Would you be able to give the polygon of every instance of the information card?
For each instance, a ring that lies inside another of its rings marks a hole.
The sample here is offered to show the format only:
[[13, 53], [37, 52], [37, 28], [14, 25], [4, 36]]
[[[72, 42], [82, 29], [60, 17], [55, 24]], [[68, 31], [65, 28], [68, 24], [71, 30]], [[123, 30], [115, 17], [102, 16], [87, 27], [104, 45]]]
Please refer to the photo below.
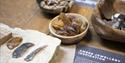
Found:
[[95, 48], [82, 45], [77, 45], [76, 50], [74, 61], [74, 63], [125, 63], [125, 56], [120, 55], [110, 52], [99, 49], [97, 49]]

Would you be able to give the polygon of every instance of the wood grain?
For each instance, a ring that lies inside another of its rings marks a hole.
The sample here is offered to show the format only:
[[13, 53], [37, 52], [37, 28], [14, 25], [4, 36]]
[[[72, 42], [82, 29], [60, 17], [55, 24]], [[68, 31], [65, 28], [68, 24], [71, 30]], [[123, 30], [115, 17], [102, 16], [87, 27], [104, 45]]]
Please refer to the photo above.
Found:
[[[36, 0], [0, 0], [0, 23], [3, 23], [8, 25], [12, 27], [19, 27], [25, 29], [32, 29], [40, 31], [47, 34], [48, 32], [48, 25], [50, 20], [55, 16], [57, 15], [53, 15], [47, 14], [42, 12], [37, 3]], [[86, 36], [82, 39], [81, 43], [87, 45], [91, 46], [105, 50], [120, 54], [125, 55], [125, 47], [123, 43], [119, 43], [105, 40], [100, 39], [100, 38], [95, 32], [92, 26], [91, 21], [91, 16], [93, 12], [93, 8], [86, 7], [84, 6], [80, 6], [76, 4], [75, 3], [70, 11], [72, 13], [76, 13], [80, 14], [84, 16], [89, 20], [90, 24], [90, 28]], [[60, 58], [60, 62], [58, 59], [53, 62], [54, 63], [72, 63], [73, 61], [73, 59], [75, 52], [75, 47], [62, 46], [60, 47], [65, 47], [61, 50], [64, 52], [60, 52], [57, 56], [56, 54], [56, 58]], [[61, 57], [59, 56], [66, 53], [67, 54], [66, 56], [64, 55], [66, 57]], [[71, 49], [72, 50], [67, 50], [67, 49]], [[70, 57], [67, 56], [69, 55]], [[66, 60], [64, 61], [61, 60]], [[70, 59], [71, 57], [72, 59]]]

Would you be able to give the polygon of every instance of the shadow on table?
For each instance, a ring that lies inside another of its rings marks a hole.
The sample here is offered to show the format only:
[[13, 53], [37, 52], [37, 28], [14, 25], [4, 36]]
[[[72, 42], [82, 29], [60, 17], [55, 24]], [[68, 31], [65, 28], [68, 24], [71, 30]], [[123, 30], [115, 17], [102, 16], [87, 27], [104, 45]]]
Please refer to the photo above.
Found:
[[40, 5], [40, 2], [43, 0], [37, 0], [35, 1], [39, 4], [37, 5]]
[[41, 10], [41, 14], [43, 14], [46, 18], [51, 19], [52, 19], [58, 15], [59, 14], [52, 14], [45, 12]]
[[102, 39], [102, 40], [101, 44], [106, 47], [110, 49], [120, 51], [125, 53], [125, 43], [118, 42], [106, 40], [107, 39]]
[[63, 50], [59, 48], [57, 48], [57, 50], [53, 58], [50, 62], [51, 63], [57, 63], [63, 60], [61, 59], [64, 58], [65, 53], [64, 50]]
[[91, 33], [90, 29], [88, 29], [87, 34], [86, 34], [84, 38], [83, 36], [83, 40], [87, 42], [90, 42], [92, 39], [92, 31]]

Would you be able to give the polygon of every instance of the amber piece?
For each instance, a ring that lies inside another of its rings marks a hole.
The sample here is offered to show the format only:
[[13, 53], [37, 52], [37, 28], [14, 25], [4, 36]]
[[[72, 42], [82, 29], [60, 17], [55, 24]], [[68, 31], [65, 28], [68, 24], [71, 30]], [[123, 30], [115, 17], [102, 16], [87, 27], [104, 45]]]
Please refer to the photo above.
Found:
[[81, 33], [80, 32], [81, 27], [80, 29], [81, 25], [80, 24], [82, 23], [78, 24], [80, 23], [76, 21], [74, 22], [72, 22], [72, 26], [76, 31], [77, 34]]
[[18, 58], [24, 55], [24, 54], [27, 50], [33, 46], [35, 45], [31, 43], [25, 43], [23, 44], [15, 50], [14, 51], [12, 55], [13, 58]]
[[22, 41], [23, 40], [22, 37], [14, 37], [10, 39], [7, 44], [7, 47], [11, 50], [18, 46]]
[[32, 60], [33, 60], [34, 57], [41, 51], [47, 47], [47, 45], [45, 45], [43, 46], [38, 48], [29, 54], [24, 60], [28, 62]]
[[79, 18], [75, 16], [70, 15], [66, 15], [63, 13], [61, 13], [58, 18], [58, 19], [54, 21], [52, 25], [56, 31], [57, 34], [67, 36], [73, 36], [79, 34], [85, 30], [86, 28], [86, 24], [87, 26], [86, 22], [83, 23], [80, 18]]
[[58, 18], [58, 19], [53, 22], [52, 25], [55, 29], [62, 29], [64, 27], [64, 23], [66, 25], [70, 25], [71, 23], [70, 17], [69, 19], [64, 13], [61, 13]]
[[84, 29], [86, 29], [88, 24], [86, 22], [83, 26], [82, 24], [80, 30], [79, 28], [80, 32], [79, 30], [80, 33], [84, 31], [86, 30]]
[[69, 25], [70, 25], [72, 21], [71, 22], [70, 18], [69, 18], [64, 14], [66, 13], [62, 13], [58, 16], [60, 17], [58, 18], [62, 20], [64, 24]]
[[52, 25], [55, 29], [60, 29], [64, 27], [64, 24], [62, 20], [57, 20], [53, 22]]
[[68, 32], [68, 36], [72, 36], [77, 34], [75, 29], [73, 27], [69, 26], [65, 26], [65, 30]]
[[12, 39], [12, 32], [10, 31], [9, 30], [7, 25], [0, 23], [0, 46], [7, 42], [11, 37]]

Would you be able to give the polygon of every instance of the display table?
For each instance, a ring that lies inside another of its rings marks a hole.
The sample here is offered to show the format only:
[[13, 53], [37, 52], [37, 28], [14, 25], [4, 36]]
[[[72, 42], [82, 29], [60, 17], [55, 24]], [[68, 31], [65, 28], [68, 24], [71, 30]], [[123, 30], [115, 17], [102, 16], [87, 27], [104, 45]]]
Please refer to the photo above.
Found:
[[[12, 27], [19, 27], [25, 29], [31, 29], [40, 31], [44, 33], [49, 34], [48, 26], [49, 22], [54, 16], [49, 14], [43, 13], [39, 7], [37, 1], [35, 0], [0, 0], [0, 23], [3, 23], [8, 25]], [[97, 36], [91, 24], [91, 16], [93, 12], [93, 8], [85, 6], [81, 6], [77, 4], [74, 4], [71, 10], [69, 11], [72, 13], [78, 13], [84, 16], [88, 19], [90, 23], [90, 27], [88, 31], [88, 34], [79, 42], [82, 44], [97, 48], [108, 51], [115, 53], [122, 54], [120, 55], [125, 55], [125, 46], [124, 46], [125, 44], [112, 42], [110, 41], [100, 39], [99, 36]], [[74, 58], [75, 54], [76, 45], [61, 45], [57, 52], [52, 60], [52, 63], [73, 63]]]

